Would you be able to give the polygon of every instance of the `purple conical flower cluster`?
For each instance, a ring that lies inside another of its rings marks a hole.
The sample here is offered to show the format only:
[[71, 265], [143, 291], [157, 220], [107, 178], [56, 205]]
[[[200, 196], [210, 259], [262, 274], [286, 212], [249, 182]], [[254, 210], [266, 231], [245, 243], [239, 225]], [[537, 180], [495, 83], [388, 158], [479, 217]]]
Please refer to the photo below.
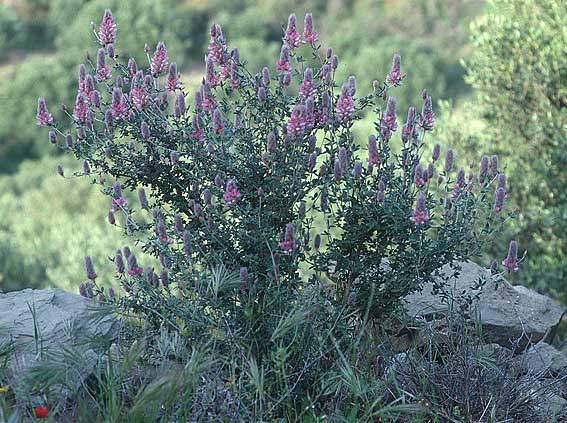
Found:
[[304, 77], [303, 81], [300, 85], [299, 89], [299, 93], [303, 98], [307, 98], [312, 96], [316, 94], [316, 87], [313, 81], [313, 71], [311, 68], [307, 68], [304, 72]]
[[151, 71], [152, 75], [157, 76], [161, 75], [166, 71], [168, 64], [168, 58], [167, 51], [166, 47], [164, 43], [160, 41], [157, 45], [154, 55], [151, 60]]
[[111, 105], [111, 109], [114, 119], [123, 119], [127, 117], [128, 113], [128, 108], [123, 95], [122, 91], [118, 88], [115, 87], [113, 91]]
[[288, 19], [288, 24], [284, 36], [284, 40], [289, 46], [289, 47], [293, 49], [299, 47], [301, 40], [301, 36], [297, 30], [297, 19], [295, 14], [291, 14]]
[[174, 91], [182, 88], [182, 84], [181, 83], [179, 74], [177, 70], [177, 66], [175, 62], [172, 62], [169, 67], [168, 77], [167, 78], [165, 88], [166, 86], [166, 90], [170, 91]]
[[515, 272], [519, 270], [519, 264], [517, 256], [517, 242], [513, 239], [509, 244], [509, 248], [507, 257], [502, 261], [502, 265], [510, 272]]
[[401, 73], [401, 56], [398, 54], [394, 54], [391, 69], [389, 73], [386, 78], [386, 82], [391, 86], [396, 86], [400, 85], [401, 81], [405, 78], [406, 74]]
[[231, 205], [235, 203], [241, 198], [241, 194], [239, 188], [238, 188], [234, 179], [230, 179], [227, 183], [225, 192], [223, 195], [224, 200], [229, 204], [231, 204]]
[[413, 212], [412, 217], [410, 217], [410, 221], [416, 225], [420, 225], [425, 223], [429, 220], [429, 216], [428, 211], [426, 207], [425, 200], [425, 195], [420, 192], [416, 199], [416, 203], [415, 208]]
[[39, 98], [37, 104], [37, 113], [36, 117], [38, 126], [44, 126], [51, 125], [54, 121], [52, 114], [48, 111], [45, 100], [43, 98]]
[[422, 112], [419, 117], [419, 125], [423, 130], [428, 131], [433, 130], [435, 117], [433, 110], [432, 101], [431, 97], [424, 91], [423, 97], [423, 101]]
[[303, 42], [307, 44], [315, 44], [318, 40], [318, 32], [314, 31], [313, 22], [313, 18], [311, 13], [306, 13], [304, 19]]
[[288, 223], [286, 226], [283, 239], [280, 243], [280, 246], [285, 253], [291, 253], [296, 247], [295, 231], [295, 227], [292, 223]]
[[306, 127], [306, 107], [300, 104], [295, 106], [291, 115], [287, 123], [286, 129], [286, 133], [290, 138], [294, 139], [299, 137], [303, 135], [305, 131]]
[[348, 84], [343, 84], [341, 91], [341, 94], [337, 102], [335, 110], [335, 115], [338, 122], [344, 122], [352, 120], [354, 116], [355, 112], [355, 106], [354, 101], [351, 94], [351, 89]]
[[105, 9], [105, 11], [101, 22], [99, 26], [98, 37], [100, 44], [104, 46], [105, 45], [114, 43], [116, 39], [117, 27], [111, 12], [110, 9]]
[[105, 52], [102, 48], [98, 50], [97, 57], [97, 62], [95, 79], [99, 82], [102, 82], [110, 80], [112, 76], [110, 71], [105, 62]]
[[387, 103], [386, 110], [383, 117], [380, 122], [381, 137], [385, 140], [389, 140], [391, 137], [393, 132], [397, 131], [396, 114], [396, 103], [394, 97], [389, 96]]
[[280, 53], [280, 56], [276, 63], [275, 67], [277, 71], [287, 72], [291, 71], [290, 56], [290, 52], [289, 47], [285, 42], [282, 46]]

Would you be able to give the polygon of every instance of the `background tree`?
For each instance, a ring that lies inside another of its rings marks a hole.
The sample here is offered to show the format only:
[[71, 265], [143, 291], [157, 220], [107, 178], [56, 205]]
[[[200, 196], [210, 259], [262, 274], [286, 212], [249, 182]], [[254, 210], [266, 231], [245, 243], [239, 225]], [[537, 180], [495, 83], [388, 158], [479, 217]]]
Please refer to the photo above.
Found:
[[567, 249], [565, 241], [567, 237], [567, 192], [565, 188], [567, 181], [567, 153], [565, 149], [567, 142], [567, 56], [565, 48], [567, 44], [567, 7], [562, 0], [530, 0], [519, 2], [512, 0], [490, 0], [487, 14], [472, 27], [473, 54], [466, 62], [467, 80], [477, 91], [479, 112], [486, 125], [485, 140], [496, 148], [507, 164], [507, 172], [515, 183], [510, 186], [509, 194], [513, 203], [517, 206], [518, 218], [515, 223], [513, 236], [518, 238], [521, 245], [529, 246], [527, 260], [520, 278], [529, 285], [565, 297], [564, 282], [567, 271]]

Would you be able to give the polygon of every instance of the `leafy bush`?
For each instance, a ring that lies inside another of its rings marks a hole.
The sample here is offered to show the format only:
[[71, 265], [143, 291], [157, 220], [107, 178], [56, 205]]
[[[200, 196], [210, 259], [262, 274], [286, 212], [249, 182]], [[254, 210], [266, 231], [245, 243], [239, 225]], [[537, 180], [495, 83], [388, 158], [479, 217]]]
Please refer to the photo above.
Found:
[[[310, 16], [306, 15], [303, 35], [298, 32], [294, 14], [290, 16], [275, 74], [266, 68], [256, 74], [243, 66], [237, 49], [229, 51], [219, 25], [212, 25], [205, 77], [190, 112], [185, 103], [186, 93], [163, 42], [152, 52], [149, 69], [120, 61], [114, 48], [116, 25], [108, 9], [96, 33], [100, 44], [95, 69], [80, 71], [76, 104], [67, 111], [77, 131], [64, 133], [41, 98], [38, 102], [37, 124], [50, 127], [50, 141], [84, 161], [82, 175], [91, 177], [113, 201], [108, 218], [136, 242], [137, 248], [117, 249], [113, 259], [123, 295], [103, 289], [90, 256], [85, 258], [86, 275], [90, 282], [81, 286], [82, 295], [116, 304], [122, 311], [134, 313], [156, 328], [181, 333], [186, 341], [209, 348], [229, 359], [220, 361], [215, 374], [238, 379], [253, 387], [251, 396], [240, 396], [239, 415], [256, 418], [284, 418], [295, 422], [306, 404], [324, 408], [326, 396], [346, 402], [375, 397], [375, 386], [365, 391], [341, 383], [319, 392], [326, 368], [339, 365], [341, 373], [360, 372], [345, 365], [343, 353], [356, 352], [360, 341], [354, 341], [368, 323], [396, 311], [401, 298], [434, 278], [437, 269], [445, 264], [478, 256], [484, 242], [500, 224], [506, 184], [495, 159], [483, 158], [479, 172], [454, 169], [454, 152], [450, 149], [440, 165], [440, 146], [434, 147], [432, 157], [423, 154], [425, 137], [435, 126], [431, 96], [424, 92], [421, 113], [410, 107], [405, 125], [398, 131], [395, 99], [387, 94], [405, 79], [398, 55], [369, 96], [356, 98], [356, 79], [350, 76], [339, 90], [334, 80], [339, 59], [330, 51], [320, 52]], [[375, 130], [364, 149], [352, 136], [359, 114], [368, 109], [375, 113]], [[138, 249], [159, 259], [161, 270], [137, 264]], [[354, 410], [355, 415], [376, 415], [372, 406]], [[139, 207], [134, 206], [125, 193], [138, 190]], [[514, 271], [517, 263], [513, 248], [505, 266]], [[401, 132], [402, 145], [394, 146], [393, 135]], [[317, 64], [307, 68], [306, 60]]]
[[564, 187], [567, 181], [565, 143], [567, 136], [566, 106], [567, 102], [567, 57], [565, 53], [567, 15], [563, 1], [552, 0], [516, 2], [511, 0], [495, 0], [490, 2], [487, 15], [472, 27], [473, 56], [467, 61], [468, 75], [467, 80], [477, 89], [480, 105], [472, 105], [487, 122], [485, 137], [501, 156], [509, 158], [507, 171], [516, 182], [509, 194], [511, 202], [518, 211], [518, 218], [513, 228], [513, 234], [524, 245], [531, 245], [524, 272], [520, 275], [522, 281], [540, 290], [549, 292], [565, 301], [563, 285], [567, 272], [567, 259], [565, 247], [567, 198]]

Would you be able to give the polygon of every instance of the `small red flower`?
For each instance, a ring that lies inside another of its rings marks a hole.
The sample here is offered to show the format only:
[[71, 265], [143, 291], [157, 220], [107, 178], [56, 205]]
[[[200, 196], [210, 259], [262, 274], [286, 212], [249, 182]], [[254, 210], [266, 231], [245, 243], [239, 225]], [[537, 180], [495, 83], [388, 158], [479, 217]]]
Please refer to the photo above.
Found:
[[49, 414], [49, 410], [48, 408], [43, 406], [37, 405], [35, 408], [35, 414], [38, 419], [43, 419], [47, 418]]

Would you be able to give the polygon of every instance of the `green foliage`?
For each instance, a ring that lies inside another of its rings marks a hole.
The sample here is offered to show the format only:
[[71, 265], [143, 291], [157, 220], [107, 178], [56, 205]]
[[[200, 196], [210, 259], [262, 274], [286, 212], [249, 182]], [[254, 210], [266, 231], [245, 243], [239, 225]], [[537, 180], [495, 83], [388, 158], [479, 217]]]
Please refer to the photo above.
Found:
[[566, 164], [567, 116], [567, 56], [564, 51], [567, 40], [567, 15], [564, 2], [556, 0], [530, 1], [495, 0], [490, 2], [487, 15], [473, 26], [474, 53], [467, 62], [468, 80], [478, 91], [481, 115], [487, 122], [486, 137], [501, 156], [507, 158], [507, 172], [513, 180], [509, 194], [512, 202], [519, 210], [514, 232], [521, 245], [528, 250], [527, 260], [519, 277], [526, 283], [565, 299], [564, 281], [567, 274], [567, 253], [564, 248], [567, 237], [567, 193], [564, 188], [567, 182]]
[[360, 75], [357, 79], [357, 85], [362, 94], [371, 93], [373, 80], [377, 79], [382, 83], [390, 69], [392, 56], [397, 53], [401, 55], [403, 71], [408, 74], [403, 84], [396, 92], [397, 105], [401, 115], [407, 112], [409, 106], [420, 106], [422, 102], [421, 94], [423, 89], [427, 88], [428, 93], [435, 99], [444, 98], [447, 85], [444, 69], [445, 64], [432, 47], [422, 41], [410, 41], [396, 37], [383, 37], [373, 44], [361, 43], [358, 47], [345, 49], [344, 53], [340, 55], [341, 65], [337, 73], [337, 80], [346, 80], [349, 75]]
[[[56, 164], [61, 161], [51, 158], [39, 162], [30, 161], [24, 162], [16, 176], [9, 177], [5, 176], [0, 179], [0, 212], [3, 218], [0, 228], [0, 289], [4, 291], [19, 289], [23, 286], [37, 288], [47, 286], [55, 286], [73, 291], [77, 291], [77, 278], [84, 278], [82, 259], [85, 253], [92, 254], [103, 273], [102, 264], [107, 262], [105, 256], [121, 239], [121, 231], [109, 225], [105, 220], [104, 208], [108, 203], [104, 196], [98, 192], [95, 186], [74, 178], [65, 180], [55, 173]], [[72, 177], [72, 169], [78, 167], [76, 161], [65, 158], [63, 164], [68, 175]], [[73, 186], [74, 193], [70, 196], [68, 191], [69, 185]]]
[[[184, 52], [192, 47], [191, 39], [186, 38], [187, 31], [186, 27], [190, 22], [186, 22], [186, 15], [177, 1], [169, 0], [158, 3], [151, 0], [144, 0], [133, 2], [125, 2], [118, 0], [94, 0], [86, 3], [73, 17], [70, 22], [65, 20], [65, 15], [60, 16], [56, 14], [53, 18], [59, 25], [55, 42], [61, 59], [70, 66], [76, 66], [77, 57], [84, 57], [85, 51], [89, 50], [96, 65], [96, 50], [99, 46], [93, 42], [93, 35], [89, 24], [92, 20], [98, 25], [103, 14], [105, 8], [111, 8], [116, 19], [124, 23], [115, 47], [126, 57], [134, 56], [140, 64], [147, 63], [147, 59], [142, 49], [145, 43], [149, 44], [152, 54], [158, 41], [167, 40], [168, 51], [178, 59], [178, 65], [182, 66], [185, 56]], [[62, 8], [55, 8], [56, 12]], [[57, 0], [64, 3], [65, 0]]]
[[16, 65], [12, 73], [4, 79], [10, 83], [0, 84], [0, 117], [0, 165], [3, 172], [12, 172], [16, 170], [19, 162], [25, 159], [35, 159], [46, 155], [50, 152], [48, 139], [44, 137], [38, 137], [37, 129], [34, 125], [37, 103], [35, 96], [40, 96], [42, 92], [48, 92], [53, 96], [52, 109], [55, 116], [62, 116], [58, 105], [69, 100], [72, 91], [70, 78], [62, 77], [68, 70], [61, 66], [57, 58], [52, 56], [42, 56], [29, 59], [21, 64]]

